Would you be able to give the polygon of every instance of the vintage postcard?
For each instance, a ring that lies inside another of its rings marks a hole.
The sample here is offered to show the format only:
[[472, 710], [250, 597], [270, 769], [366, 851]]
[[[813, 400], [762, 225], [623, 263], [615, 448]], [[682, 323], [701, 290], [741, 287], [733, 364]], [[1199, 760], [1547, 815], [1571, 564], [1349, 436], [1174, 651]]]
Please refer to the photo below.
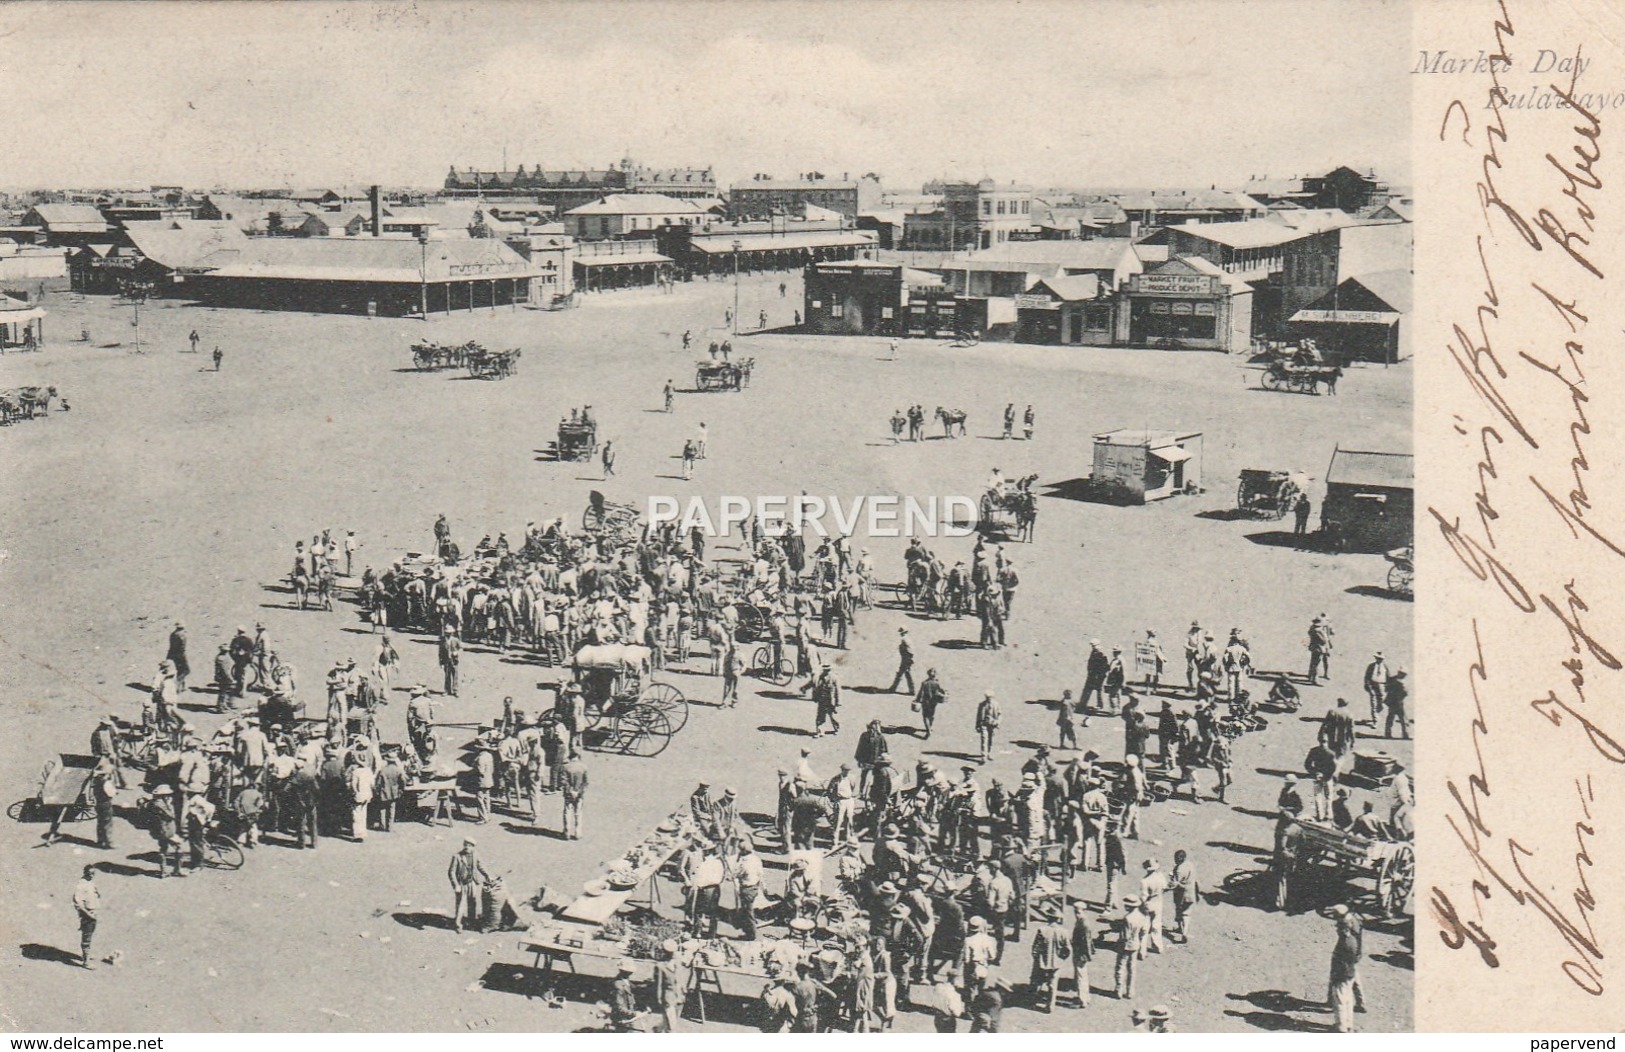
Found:
[[1623, 843], [1625, 502], [1618, 496], [1625, 315], [1612, 145], [1625, 105], [1625, 19], [1605, 0], [1357, 0], [510, 2], [0, 4], [9, 145], [0, 177], [0, 872], [0, 1028], [39, 1036], [236, 1034], [795, 1033], [1366, 1033], [1513, 1031], [1583, 1039], [1620, 1026]]

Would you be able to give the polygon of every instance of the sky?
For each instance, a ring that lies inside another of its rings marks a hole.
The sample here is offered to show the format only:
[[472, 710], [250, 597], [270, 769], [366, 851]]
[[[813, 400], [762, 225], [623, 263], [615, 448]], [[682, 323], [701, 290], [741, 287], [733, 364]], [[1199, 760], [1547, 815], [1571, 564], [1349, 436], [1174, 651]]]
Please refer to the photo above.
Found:
[[9, 187], [185, 185], [194, 188], [360, 184], [439, 186], [449, 166], [500, 166], [605, 167], [627, 155], [656, 166], [712, 166], [724, 183], [761, 174], [876, 172], [893, 188], [943, 176], [1013, 180], [1044, 186], [1199, 186], [1324, 172], [1339, 164], [1373, 168], [1398, 186], [1409, 182], [1409, 4], [1384, 0], [648, 0], [420, 0], [414, 3], [155, 2], [139, 3], [0, 3], [0, 88], [9, 140], [0, 181]]

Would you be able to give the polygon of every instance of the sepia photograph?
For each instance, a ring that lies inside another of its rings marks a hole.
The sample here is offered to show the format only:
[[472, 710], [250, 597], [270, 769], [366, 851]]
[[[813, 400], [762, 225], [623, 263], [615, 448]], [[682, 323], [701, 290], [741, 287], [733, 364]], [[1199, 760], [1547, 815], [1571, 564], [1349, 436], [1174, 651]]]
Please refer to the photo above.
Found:
[[1416, 917], [1431, 925], [1416, 839], [1412, 85], [1419, 59], [1405, 0], [390, 2], [0, 4], [9, 147], [0, 177], [0, 905], [0, 1027], [38, 1033], [1404, 1033], [1416, 1029]]

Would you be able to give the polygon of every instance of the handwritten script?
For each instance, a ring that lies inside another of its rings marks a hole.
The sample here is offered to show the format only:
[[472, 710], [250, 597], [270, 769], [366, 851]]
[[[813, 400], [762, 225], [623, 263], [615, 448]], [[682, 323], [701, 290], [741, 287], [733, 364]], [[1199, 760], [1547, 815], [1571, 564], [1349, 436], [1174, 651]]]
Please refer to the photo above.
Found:
[[[1594, 856], [1599, 836], [1596, 771], [1625, 761], [1611, 713], [1597, 702], [1600, 680], [1621, 672], [1625, 638], [1611, 638], [1592, 605], [1625, 570], [1625, 535], [1595, 510], [1608, 476], [1593, 470], [1594, 391], [1587, 390], [1588, 347], [1601, 343], [1591, 318], [1609, 291], [1598, 233], [1606, 171], [1603, 121], [1583, 104], [1578, 78], [1589, 63], [1578, 44], [1562, 67], [1572, 72], [1550, 89], [1565, 105], [1542, 113], [1514, 110], [1501, 80], [1521, 50], [1513, 5], [1500, 0], [1485, 34], [1490, 93], [1453, 99], [1438, 117], [1436, 149], [1470, 161], [1477, 222], [1456, 237], [1477, 280], [1450, 325], [1446, 352], [1461, 383], [1452, 428], [1470, 451], [1471, 476], [1460, 506], [1428, 506], [1425, 520], [1449, 550], [1441, 572], [1468, 574], [1484, 616], [1471, 617], [1467, 659], [1441, 703], [1462, 706], [1470, 763], [1444, 773], [1447, 820], [1457, 842], [1433, 850], [1465, 852], [1470, 879], [1428, 889], [1429, 910], [1443, 944], [1499, 969], [1508, 955], [1505, 926], [1533, 919], [1551, 948], [1551, 966], [1581, 990], [1602, 997], [1610, 982], [1595, 924]], [[1531, 801], [1517, 769], [1493, 770], [1497, 735], [1507, 748], [1534, 735], [1559, 736], [1573, 790]], [[1492, 621], [1524, 628], [1501, 646], [1485, 647], [1484, 626]], [[1574, 569], [1584, 559], [1620, 560], [1606, 580]], [[1491, 806], [1497, 791], [1519, 796], [1516, 810]], [[1528, 695], [1531, 669], [1542, 686]]]

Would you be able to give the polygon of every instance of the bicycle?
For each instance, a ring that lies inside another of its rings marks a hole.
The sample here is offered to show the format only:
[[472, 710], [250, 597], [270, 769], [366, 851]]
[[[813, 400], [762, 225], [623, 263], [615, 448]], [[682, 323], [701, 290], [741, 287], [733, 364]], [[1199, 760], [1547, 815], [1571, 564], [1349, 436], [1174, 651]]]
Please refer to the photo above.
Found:
[[788, 685], [795, 677], [796, 671], [794, 663], [788, 658], [782, 657], [775, 663], [773, 653], [773, 648], [769, 645], [761, 645], [753, 654], [751, 665], [751, 674], [768, 681], [780, 687]]

